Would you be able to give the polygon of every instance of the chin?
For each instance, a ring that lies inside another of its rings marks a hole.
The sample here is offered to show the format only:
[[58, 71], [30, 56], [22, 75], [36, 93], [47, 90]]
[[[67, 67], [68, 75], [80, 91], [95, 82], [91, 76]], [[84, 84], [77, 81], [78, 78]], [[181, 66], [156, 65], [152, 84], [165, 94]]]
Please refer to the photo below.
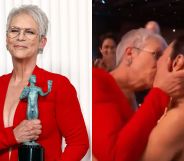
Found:
[[146, 86], [145, 90], [146, 89], [149, 89], [153, 87], [153, 81], [150, 81]]
[[12, 57], [16, 59], [25, 59], [31, 57], [31, 55], [30, 54], [26, 54], [28, 53], [24, 51], [20, 51], [18, 52], [17, 52], [13, 54], [11, 54]]
[[152, 88], [153, 84], [151, 80], [150, 82], [145, 82], [140, 85], [136, 90], [136, 91], [140, 91], [145, 90]]
[[15, 59], [21, 59], [19, 60], [24, 59], [29, 58], [27, 56], [23, 55], [13, 55], [12, 57]]

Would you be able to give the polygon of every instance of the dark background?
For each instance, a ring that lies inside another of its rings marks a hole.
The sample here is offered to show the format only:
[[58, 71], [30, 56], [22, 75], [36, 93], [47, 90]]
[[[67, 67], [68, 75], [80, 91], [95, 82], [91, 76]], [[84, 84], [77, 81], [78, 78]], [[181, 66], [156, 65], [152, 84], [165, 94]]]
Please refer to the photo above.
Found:
[[161, 34], [169, 44], [177, 35], [184, 34], [184, 0], [92, 0], [92, 39], [93, 57], [95, 57], [98, 50], [98, 39], [101, 34], [108, 32], [114, 32], [117, 36], [119, 38], [125, 33], [130, 30], [135, 28], [144, 27], [147, 21], [154, 20], [158, 22], [161, 28]]

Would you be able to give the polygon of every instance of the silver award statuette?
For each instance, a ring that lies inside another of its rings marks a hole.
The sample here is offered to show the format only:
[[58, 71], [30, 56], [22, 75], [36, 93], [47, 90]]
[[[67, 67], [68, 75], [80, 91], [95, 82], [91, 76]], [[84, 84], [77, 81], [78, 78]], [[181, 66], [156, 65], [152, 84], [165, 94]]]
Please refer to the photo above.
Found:
[[[51, 91], [52, 85], [53, 80], [48, 80], [48, 90], [45, 94], [40, 87], [36, 86], [35, 85], [36, 81], [36, 77], [35, 75], [31, 75], [30, 80], [29, 78], [30, 86], [25, 86], [20, 96], [20, 99], [24, 99], [27, 98], [27, 119], [30, 120], [34, 119], [38, 119], [39, 114], [38, 105], [38, 96], [44, 96], [48, 95]], [[19, 161], [44, 161], [44, 150], [42, 146], [34, 141], [34, 140], [23, 143], [19, 146], [18, 151]]]

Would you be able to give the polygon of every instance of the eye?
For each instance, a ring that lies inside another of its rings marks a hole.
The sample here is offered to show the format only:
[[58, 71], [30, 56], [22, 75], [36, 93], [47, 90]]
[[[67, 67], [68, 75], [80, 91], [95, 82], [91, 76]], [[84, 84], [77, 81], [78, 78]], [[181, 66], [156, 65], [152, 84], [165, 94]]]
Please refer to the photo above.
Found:
[[162, 51], [161, 53], [160, 51], [156, 53], [155, 56], [157, 60], [162, 56]]
[[15, 28], [13, 28], [9, 30], [9, 32], [14, 33], [19, 33], [20, 30]]
[[35, 35], [35, 32], [31, 30], [26, 30], [25, 33], [31, 35]]

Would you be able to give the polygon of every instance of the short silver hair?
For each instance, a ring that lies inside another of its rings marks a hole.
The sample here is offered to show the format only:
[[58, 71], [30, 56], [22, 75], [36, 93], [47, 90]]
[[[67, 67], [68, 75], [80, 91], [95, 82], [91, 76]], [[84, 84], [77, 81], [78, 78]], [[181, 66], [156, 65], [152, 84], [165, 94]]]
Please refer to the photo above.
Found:
[[6, 30], [8, 31], [9, 28], [12, 20], [14, 17], [20, 14], [27, 14], [31, 16], [35, 21], [38, 25], [39, 31], [39, 35], [42, 36], [46, 36], [48, 29], [48, 19], [46, 15], [38, 6], [34, 5], [23, 5], [17, 8], [13, 8], [10, 12], [8, 16], [7, 21]]
[[167, 46], [167, 43], [163, 37], [155, 33], [151, 32], [146, 29], [142, 28], [138, 28], [140, 29], [134, 29], [128, 32], [122, 37], [120, 42], [119, 43], [117, 47], [116, 54], [116, 65], [119, 65], [123, 58], [123, 55], [126, 49], [126, 48], [131, 47], [143, 48], [145, 46], [148, 39], [155, 39], [161, 43], [164, 50]]

